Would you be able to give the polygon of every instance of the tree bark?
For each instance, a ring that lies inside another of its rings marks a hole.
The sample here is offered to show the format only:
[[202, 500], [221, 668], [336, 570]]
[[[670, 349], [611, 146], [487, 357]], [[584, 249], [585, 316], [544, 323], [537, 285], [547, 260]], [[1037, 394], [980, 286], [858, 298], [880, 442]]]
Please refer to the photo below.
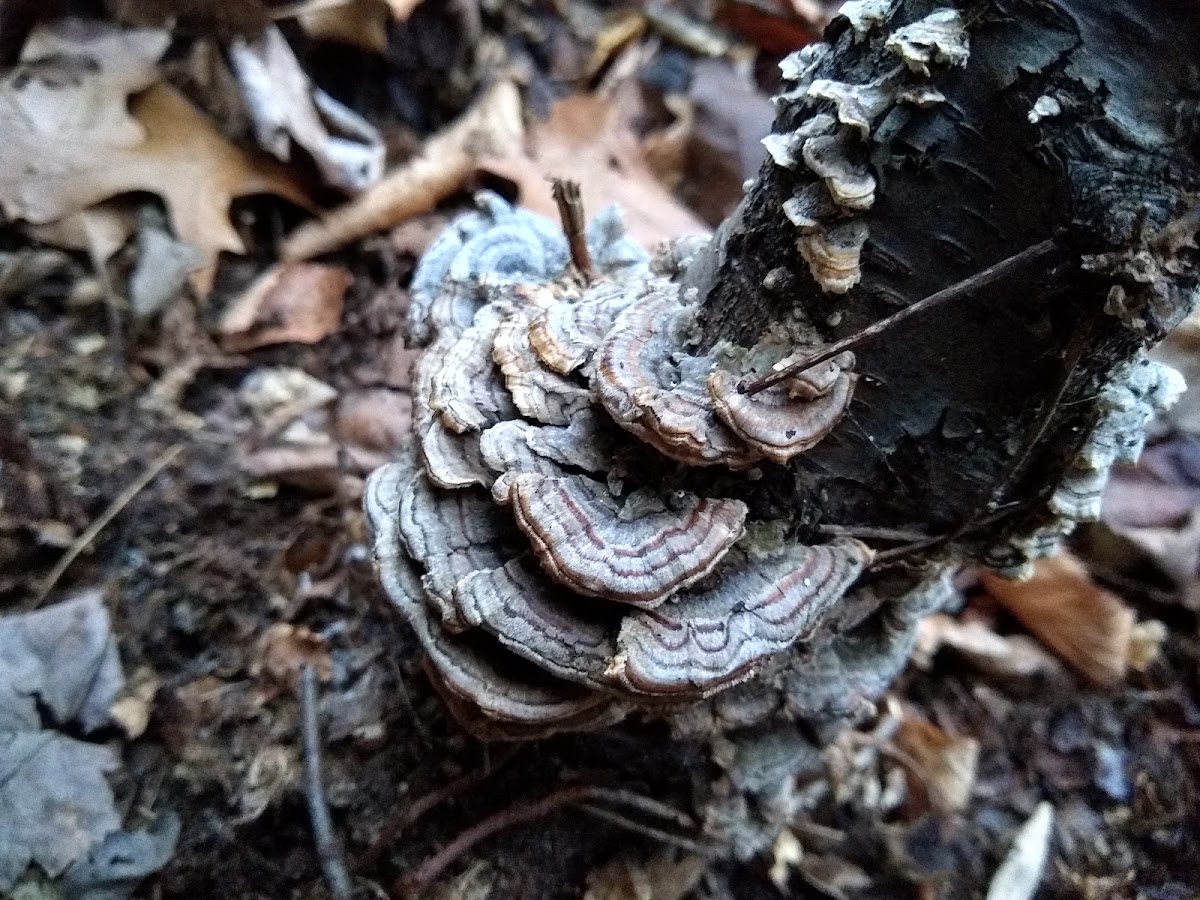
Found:
[[[1147, 236], [1169, 228], [1200, 184], [1200, 86], [1193, 49], [1200, 45], [1200, 15], [1186, 3], [1097, 0], [994, 0], [960, 6], [971, 48], [964, 66], [930, 66], [930, 82], [946, 99], [926, 110], [897, 104], [873, 124], [868, 138], [852, 148], [877, 178], [859, 284], [846, 295], [823, 292], [796, 247], [797, 232], [781, 208], [813, 175], [802, 166], [787, 168], [768, 160], [738, 212], [721, 229], [713, 250], [687, 273], [702, 294], [705, 337], [751, 343], [771, 324], [802, 313], [827, 341], [838, 340], [1045, 240], [1054, 240], [1055, 252], [1005, 279], [982, 285], [855, 348], [862, 380], [843, 426], [786, 470], [773, 471], [763, 483], [763, 495], [786, 496], [798, 521], [850, 527], [867, 526], [953, 538], [955, 552], [978, 557], [1011, 534], [1029, 531], [1053, 518], [1044, 503], [1099, 417], [1096, 398], [1115, 370], [1183, 318], [1197, 295], [1189, 247], [1172, 264], [1162, 259], [1157, 284], [1136, 283], [1119, 266], [1080, 266], [1086, 255], [1143, 251]], [[860, 35], [846, 18], [835, 19], [827, 36], [832, 45], [811, 77], [864, 85], [896, 68], [896, 55], [884, 47], [889, 35], [945, 6], [928, 0], [895, 3], [887, 22]], [[773, 131], [787, 135], [835, 105], [802, 98], [781, 103]], [[1142, 308], [1119, 316], [1104, 309], [1117, 284]], [[1039, 98], [1051, 98], [1059, 112], [1032, 121]]]

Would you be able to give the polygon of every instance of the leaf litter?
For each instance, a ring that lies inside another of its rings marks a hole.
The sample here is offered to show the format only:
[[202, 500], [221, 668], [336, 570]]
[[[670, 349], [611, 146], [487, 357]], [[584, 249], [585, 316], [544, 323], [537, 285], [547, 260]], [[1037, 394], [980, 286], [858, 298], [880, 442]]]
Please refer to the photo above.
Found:
[[[264, 6], [238, 24], [208, 3], [182, 32], [154, 9], [143, 31], [61, 22], [41, 26], [0, 88], [0, 115], [18, 138], [0, 154], [0, 203], [27, 235], [88, 254], [91, 273], [73, 257], [20, 248], [6, 289], [17, 313], [0, 323], [0, 422], [18, 398], [34, 438], [17, 465], [0, 445], [0, 560], [21, 559], [0, 581], [5, 598], [26, 599], [65, 543], [165, 445], [190, 440], [187, 462], [152, 484], [78, 560], [65, 582], [119, 578], [116, 631], [136, 675], [108, 701], [104, 731], [170, 754], [169, 804], [189, 813], [179, 851], [153, 889], [167, 896], [275, 896], [320, 889], [306, 825], [295, 813], [300, 789], [295, 677], [304, 664], [320, 671], [329, 800], [351, 853], [371, 843], [394, 810], [479, 768], [479, 750], [451, 728], [414, 666], [411, 638], [380, 612], [355, 499], [364, 472], [397, 452], [407, 431], [412, 356], [402, 325], [408, 274], [430, 235], [479, 183], [500, 184], [522, 204], [550, 211], [547, 174], [579, 177], [589, 210], [620, 199], [636, 234], [648, 245], [716, 218], [754, 162], [772, 55], [830, 12], [819, 3], [728, 5], [716, 30], [690, 3], [622, 30], [610, 48], [589, 42], [603, 20], [589, 2], [488, 8], [361, 1], [334, 7], [301, 3], [298, 22], [269, 26]], [[1168, 606], [1196, 590], [1200, 541], [1185, 402], [1138, 466], [1113, 477], [1128, 503], [1108, 502], [1110, 528], [1126, 541], [1121, 555], [1095, 554], [1094, 534], [1075, 546], [1082, 564], [1053, 562], [1023, 587], [963, 576], [963, 611], [926, 620], [914, 664], [876, 720], [838, 738], [824, 755], [787, 757], [772, 813], [788, 817], [773, 868], [654, 852], [610, 827], [563, 814], [482, 843], [438, 895], [728, 896], [801, 881], [829, 895], [928, 896], [958, 872], [976, 893], [1005, 886], [1133, 885], [1131, 871], [1178, 873], [1196, 807], [1187, 790], [1200, 711], [1179, 684], [1193, 649], [1185, 606]], [[597, 775], [683, 797], [713, 775], [682, 749], [640, 744], [626, 732], [520, 751], [505, 772], [432, 811], [363, 878], [385, 877], [543, 783]], [[448, 127], [428, 137], [369, 97], [405, 95], [395, 48], [455, 46], [451, 27], [482, 38], [479, 52], [422, 99]], [[112, 831], [60, 874], [56, 889], [87, 878], [123, 889], [164, 862], [174, 842], [170, 815], [142, 827]], [[313, 179], [351, 192], [366, 185], [384, 142], [396, 152], [392, 170], [347, 203], [281, 238], [295, 219], [276, 198], [254, 207], [231, 202], [261, 191], [310, 210]], [[130, 303], [130, 356], [117, 357], [92, 318], [103, 279]], [[64, 739], [88, 745], [97, 822], [121, 775], [114, 749], [75, 725]], [[342, 41], [342, 62], [378, 52], [357, 93], [343, 91], [313, 53], [323, 33]], [[1048, 800], [1056, 809], [1052, 861], [1039, 862], [1045, 830], [1018, 838]], [[534, 47], [508, 56], [499, 81], [480, 82], [479, 62], [504, 43]], [[222, 58], [240, 54], [258, 80], [233, 78]], [[178, 75], [207, 54], [215, 74], [206, 80]], [[158, 195], [168, 214], [154, 218], [133, 191]], [[62, 504], [47, 473], [68, 473], [70, 503]], [[38, 153], [35, 179], [9, 175]], [[466, 107], [437, 107], [443, 95], [474, 98]], [[694, 810], [710, 825], [720, 804]], [[180, 276], [208, 303], [192, 304]], [[754, 52], [758, 79], [742, 77]]]
[[87, 736], [108, 724], [124, 682], [120, 659], [100, 591], [92, 591], [44, 610], [0, 617], [0, 891], [9, 891], [25, 877], [31, 864], [51, 879], [63, 876], [73, 897], [127, 896], [140, 878], [163, 866], [173, 847], [179, 823], [166, 823], [156, 832], [126, 832], [107, 777], [120, 769], [120, 757], [110, 744], [75, 737], [72, 728]]

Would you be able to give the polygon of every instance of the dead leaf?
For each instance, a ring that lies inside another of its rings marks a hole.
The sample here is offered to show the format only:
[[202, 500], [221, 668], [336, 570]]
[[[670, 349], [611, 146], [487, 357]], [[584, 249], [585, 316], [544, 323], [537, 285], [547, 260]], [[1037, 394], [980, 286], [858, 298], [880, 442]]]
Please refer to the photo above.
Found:
[[97, 204], [53, 222], [38, 225], [28, 224], [22, 229], [36, 240], [65, 249], [87, 252], [94, 266], [98, 268], [120, 249], [137, 230], [138, 205], [126, 198], [115, 198]]
[[797, 868], [804, 880], [819, 891], [837, 900], [848, 900], [849, 892], [856, 892], [870, 887], [873, 883], [868, 873], [848, 860], [832, 854], [806, 854], [797, 862]]
[[230, 61], [250, 113], [259, 145], [283, 162], [290, 161], [292, 140], [309, 152], [326, 184], [351, 192], [362, 190], [377, 181], [383, 172], [384, 148], [379, 132], [366, 120], [328, 94], [313, 86], [278, 27], [270, 25], [261, 34], [251, 38], [235, 38], [229, 45]]
[[1183, 524], [1178, 527], [1125, 527], [1113, 526], [1113, 531], [1150, 557], [1160, 570], [1179, 586], [1181, 603], [1189, 609], [1200, 610], [1200, 507], [1192, 510]]
[[976, 620], [960, 621], [946, 614], [936, 614], [925, 617], [920, 624], [912, 660], [918, 667], [927, 668], [931, 665], [933, 656], [943, 647], [952, 648], [981, 670], [991, 675], [1003, 678], [1027, 678], [1038, 676], [1065, 678], [1066, 673], [1061, 664], [1035, 640], [1025, 635], [1000, 635], [983, 622]]
[[744, 181], [755, 177], [767, 153], [760, 139], [771, 131], [774, 109], [768, 98], [760, 92], [752, 81], [743, 76], [726, 60], [707, 59], [696, 61], [689, 93], [694, 112], [688, 158], [688, 183], [701, 186], [689, 200], [704, 221], [719, 223], [742, 200]]
[[1053, 834], [1054, 807], [1049, 802], [1043, 801], [1016, 834], [1011, 848], [990, 882], [985, 900], [1031, 900], [1037, 891], [1049, 854], [1050, 845]]
[[252, 372], [244, 378], [238, 389], [238, 399], [255, 416], [261, 434], [270, 434], [280, 430], [306, 412], [319, 409], [331, 403], [337, 396], [337, 390], [300, 369], [288, 367], [265, 367]]
[[634, 84], [619, 87], [612, 96], [596, 93], [571, 95], [553, 104], [548, 121], [531, 125], [526, 148], [504, 155], [493, 153], [481, 161], [481, 167], [517, 183], [522, 206], [557, 221], [557, 209], [551, 194], [550, 175], [580, 182], [585, 210], [592, 213], [613, 202], [621, 206], [630, 236], [651, 249], [665, 239], [707, 231], [707, 227], [668, 192], [655, 178], [630, 123], [637, 102]]
[[274, 803], [299, 784], [301, 767], [296, 748], [279, 745], [267, 745], [257, 750], [235, 795], [239, 813], [236, 821], [244, 823], [256, 820]]
[[463, 186], [475, 171], [479, 159], [485, 155], [503, 155], [514, 151], [523, 135], [520, 96], [512, 82], [502, 81], [496, 84], [455, 122], [429, 139], [417, 155], [379, 181], [357, 198], [330, 213], [320, 221], [305, 224], [291, 234], [282, 247], [282, 258], [293, 260], [306, 259], [330, 251], [359, 238], [390, 228], [412, 216], [430, 211], [438, 202]]
[[701, 857], [689, 854], [678, 857], [673, 851], [662, 851], [645, 862], [619, 857], [588, 873], [584, 900], [681, 900], [695, 889], [707, 868], [707, 862]]
[[931, 806], [939, 812], [956, 812], [966, 809], [975, 780], [980, 750], [979, 741], [972, 737], [950, 734], [906, 708], [893, 742], [895, 747], [901, 752], [900, 761], [912, 768], [911, 774], [920, 782]]
[[[39, 611], [0, 618], [0, 893], [9, 891], [32, 862], [54, 879], [75, 866], [72, 896], [85, 896], [114, 875], [111, 867], [95, 864], [106, 844], [121, 833], [121, 818], [105, 775], [120, 767], [114, 748], [80, 739], [57, 729], [69, 727], [73, 733], [92, 731], [110, 721], [110, 709], [124, 681], [108, 614], [100, 591], [91, 591], [77, 598]], [[131, 857], [128, 871], [133, 875], [142, 859]], [[162, 861], [174, 845], [174, 835], [169, 835], [169, 845]]]
[[218, 326], [224, 347], [237, 353], [275, 344], [293, 342], [310, 344], [319, 342], [337, 330], [341, 321], [344, 295], [354, 278], [345, 267], [311, 263], [284, 263], [271, 268], [225, 310]]
[[1033, 577], [1023, 582], [1009, 581], [987, 571], [980, 572], [982, 587], [1014, 615], [1028, 630], [1075, 670], [1097, 685], [1110, 687], [1123, 680], [1128, 662], [1129, 645], [1135, 614], [1119, 598], [1095, 584], [1079, 561], [1064, 551], [1057, 556], [1037, 561]]
[[[205, 260], [196, 248], [175, 238], [161, 228], [151, 225], [142, 228], [138, 235], [138, 258], [129, 279], [129, 304], [135, 315], [145, 318], [159, 312], [167, 303], [179, 296], [192, 272], [203, 266]], [[78, 215], [87, 216], [92, 211], [88, 210]]]
[[294, 688], [298, 683], [301, 669], [306, 665], [312, 665], [321, 681], [326, 683], [332, 675], [332, 662], [326, 641], [306, 627], [280, 622], [271, 625], [262, 635], [257, 643], [255, 660], [251, 667], [251, 675], [256, 677], [265, 674], [278, 685]]
[[[192, 282], [200, 293], [208, 293], [219, 251], [241, 252], [244, 248], [227, 215], [232, 199], [253, 193], [273, 193], [307, 207], [310, 201], [293, 177], [271, 160], [244, 152], [232, 144], [174, 88], [155, 80], [154, 63], [168, 39], [164, 32], [136, 31], [67, 19], [39, 28], [27, 45], [21, 66], [0, 83], [0, 125], [7, 137], [0, 145], [0, 206], [8, 216], [39, 224], [54, 221], [121, 193], [143, 190], [162, 196], [177, 237], [200, 250], [205, 264]], [[129, 93], [142, 90], [125, 108]]]
[[781, 892], [786, 892], [792, 871], [798, 867], [804, 855], [802, 844], [793, 831], [785, 828], [780, 833], [772, 846], [772, 862], [768, 873], [771, 880]]
[[335, 435], [352, 455], [375, 454], [384, 461], [395, 457], [399, 451], [411, 438], [412, 398], [408, 393], [384, 388], [375, 388], [348, 393], [339, 403], [336, 415]]
[[144, 733], [149, 723], [155, 698], [161, 682], [153, 670], [147, 667], [141, 667], [136, 670], [118, 699], [110, 706], [110, 714], [113, 720], [119, 724], [129, 739], [136, 739]]
[[383, 0], [350, 0], [331, 7], [318, 2], [313, 9], [300, 12], [298, 16], [301, 25], [311, 39], [348, 45], [381, 56], [386, 54], [388, 45], [388, 21], [391, 16], [388, 3]]

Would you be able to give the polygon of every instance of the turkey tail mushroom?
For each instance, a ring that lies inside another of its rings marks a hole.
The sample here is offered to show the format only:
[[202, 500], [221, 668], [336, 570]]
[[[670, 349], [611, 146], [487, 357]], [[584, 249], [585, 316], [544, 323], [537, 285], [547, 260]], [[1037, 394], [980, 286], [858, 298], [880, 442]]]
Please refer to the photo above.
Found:
[[[855, 540], [810, 547], [751, 523], [742, 472], [764, 458], [783, 461], [811, 446], [832, 429], [852, 396], [854, 356], [847, 354], [794, 376], [775, 390], [752, 397], [739, 395], [725, 355], [697, 350], [695, 312], [676, 279], [700, 242], [676, 242], [649, 268], [630, 250], [613, 214], [587, 234], [601, 278], [584, 289], [569, 275], [544, 274], [561, 256], [541, 225], [522, 235], [528, 217], [492, 199], [438, 243], [416, 277], [430, 347], [416, 367], [412, 458], [378, 470], [368, 482], [365, 501], [381, 581], [390, 599], [417, 633], [431, 680], [456, 718], [481, 738], [516, 739], [610, 724], [636, 710], [650, 712], [699, 700], [749, 676], [762, 662], [803, 640], [860, 574], [871, 552]], [[440, 294], [432, 291], [427, 265], [441, 273]], [[501, 266], [499, 276], [478, 266]]]

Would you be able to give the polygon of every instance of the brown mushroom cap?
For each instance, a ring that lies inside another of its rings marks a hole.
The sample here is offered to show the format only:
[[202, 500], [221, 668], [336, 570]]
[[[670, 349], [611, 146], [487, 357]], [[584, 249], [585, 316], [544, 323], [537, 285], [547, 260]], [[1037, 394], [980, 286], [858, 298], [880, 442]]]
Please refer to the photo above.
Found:
[[839, 600], [873, 555], [869, 548], [852, 538], [814, 547], [794, 545], [773, 559], [749, 562], [727, 569], [713, 588], [685, 595], [657, 609], [640, 611], [625, 618], [618, 639], [618, 653], [608, 674], [631, 692], [655, 696], [701, 697], [748, 677], [761, 661], [807, 636], [826, 610]]
[[548, 477], [529, 473], [512, 480], [513, 511], [518, 526], [526, 534], [545, 571], [557, 581], [579, 593], [646, 608], [657, 606], [677, 591], [701, 579], [713, 570], [742, 534], [748, 508], [739, 500], [705, 498], [681, 493], [670, 508], [627, 512], [612, 496], [605, 485], [585, 476]]
[[[857, 375], [839, 370], [827, 387], [818, 377], [790, 379], [792, 385], [781, 385], [753, 395], [738, 391], [738, 377], [726, 370], [716, 370], [709, 378], [708, 384], [717, 413], [741, 439], [775, 462], [782, 464], [814, 446], [832, 430], [850, 404]], [[812, 394], [824, 390], [811, 399], [789, 396], [793, 391]]]
[[687, 355], [677, 332], [690, 312], [669, 295], [655, 292], [622, 312], [597, 351], [593, 384], [598, 399], [617, 424], [672, 459], [695, 466], [722, 464], [736, 469], [749, 467], [760, 457], [717, 419], [704, 381], [713, 366], [712, 358]]
[[504, 381], [516, 407], [525, 416], [546, 424], [567, 425], [574, 414], [589, 407], [592, 402], [590, 391], [556, 372], [544, 366], [533, 349], [529, 332], [530, 324], [538, 313], [537, 308], [526, 308], [512, 313], [499, 327], [496, 333], [492, 352], [493, 358], [503, 374]]

